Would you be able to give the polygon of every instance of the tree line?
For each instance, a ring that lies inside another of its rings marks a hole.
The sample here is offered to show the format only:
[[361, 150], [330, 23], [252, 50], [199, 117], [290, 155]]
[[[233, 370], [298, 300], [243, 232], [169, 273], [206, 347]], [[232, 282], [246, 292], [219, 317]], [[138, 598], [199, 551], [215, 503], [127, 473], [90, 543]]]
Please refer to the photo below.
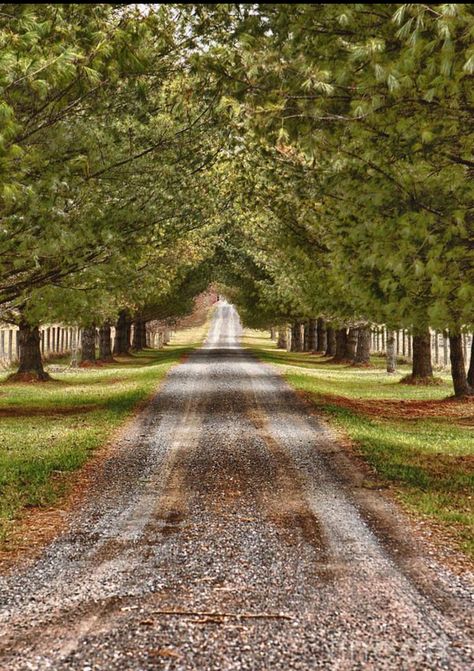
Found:
[[101, 358], [110, 357], [109, 325], [117, 324], [117, 353], [133, 319], [139, 334], [147, 320], [185, 313], [193, 296], [213, 281], [219, 281], [249, 324], [267, 327], [293, 323], [298, 343], [297, 324], [311, 320], [310, 339], [324, 323], [327, 353], [339, 360], [366, 360], [369, 324], [386, 324], [389, 333], [401, 327], [413, 333], [413, 382], [432, 379], [429, 327], [449, 333], [453, 384], [457, 397], [473, 394], [473, 373], [464, 360], [461, 334], [474, 329], [473, 99], [474, 49], [472, 31], [474, 11], [470, 4], [243, 4], [203, 5], [6, 5], [0, 16], [1, 158], [0, 318], [20, 326], [20, 371], [44, 377], [38, 346], [38, 325], [52, 320], [83, 326], [83, 355], [93, 357], [92, 333], [101, 328]]
[[228, 116], [240, 130], [236, 143], [241, 139], [236, 193], [243, 194], [238, 209], [246, 242], [237, 241], [235, 283], [244, 253], [248, 255], [249, 284], [235, 295], [248, 319], [275, 324], [322, 318], [329, 324], [329, 352], [339, 359], [353, 360], [356, 329], [362, 347], [366, 349], [368, 323], [385, 324], [390, 331], [406, 327], [413, 335], [413, 381], [432, 380], [429, 327], [449, 333], [453, 387], [457, 396], [472, 395], [473, 366], [467, 376], [462, 347], [462, 333], [474, 329], [473, 98], [474, 50], [472, 30], [474, 11], [472, 5], [353, 4], [262, 5], [237, 9], [232, 17], [221, 8], [201, 11], [203, 22], [210, 20], [206, 14], [225, 14], [227, 45], [203, 56], [228, 83]]

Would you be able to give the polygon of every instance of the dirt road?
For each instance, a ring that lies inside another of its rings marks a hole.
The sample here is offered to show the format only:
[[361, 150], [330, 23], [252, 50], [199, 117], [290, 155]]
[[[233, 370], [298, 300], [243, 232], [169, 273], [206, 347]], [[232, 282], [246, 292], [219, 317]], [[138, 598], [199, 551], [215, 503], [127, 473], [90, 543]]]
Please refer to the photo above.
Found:
[[271, 369], [257, 362], [238, 347], [239, 323], [234, 307], [220, 302], [205, 346], [172, 372], [160, 392], [96, 474], [86, 505], [72, 513], [68, 530], [47, 548], [35, 565], [1, 578], [0, 630], [1, 634], [0, 669], [40, 669], [96, 671], [164, 669], [234, 670], [343, 669], [472, 669], [469, 642], [472, 592], [465, 583], [420, 554], [408, 536], [404, 518], [378, 492], [368, 490], [328, 430], [307, 412], [299, 399]]

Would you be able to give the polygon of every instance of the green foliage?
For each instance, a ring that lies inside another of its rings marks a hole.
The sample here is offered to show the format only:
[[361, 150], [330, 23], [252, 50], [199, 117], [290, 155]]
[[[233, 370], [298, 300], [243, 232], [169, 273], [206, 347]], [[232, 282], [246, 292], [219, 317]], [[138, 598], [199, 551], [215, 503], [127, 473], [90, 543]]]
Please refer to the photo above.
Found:
[[[299, 276], [311, 277], [312, 283], [303, 282], [303, 315], [305, 303], [330, 316], [348, 319], [352, 316], [404, 326], [459, 329], [461, 324], [472, 327], [474, 316], [472, 293], [474, 285], [472, 159], [472, 85], [469, 62], [472, 57], [472, 6], [371, 5], [262, 5], [246, 16], [228, 10], [231, 29], [226, 44], [204, 54], [206, 64], [214, 56], [214, 68], [228, 74], [226, 101], [229, 123], [237, 127], [254, 165], [247, 172], [247, 214], [267, 218], [272, 259], [283, 245], [280, 280], [283, 285]], [[298, 236], [279, 235], [280, 226], [298, 228]], [[324, 283], [324, 300], [317, 292]], [[261, 195], [249, 201], [248, 192]], [[315, 239], [323, 244], [324, 250], [313, 244]], [[220, 23], [220, 11], [212, 18]]]
[[18, 321], [18, 311], [35, 323], [51, 319], [84, 324], [113, 319], [122, 307], [153, 318], [187, 311], [193, 293], [212, 281], [219, 282], [238, 304], [246, 323], [262, 326], [320, 314], [335, 323], [384, 322], [390, 327], [474, 329], [474, 225], [472, 96], [474, 11], [471, 5], [263, 4], [249, 5], [9, 5], [0, 16], [0, 208], [0, 307], [2, 319]]
[[183, 36], [172, 9], [161, 5], [144, 12], [133, 6], [93, 5], [12, 5], [0, 18], [0, 39], [5, 47], [0, 66], [2, 136], [6, 142], [0, 157], [4, 214], [0, 239], [0, 302], [4, 317], [14, 322], [18, 306], [32, 322], [55, 318], [82, 323], [115, 314], [119, 305], [141, 304], [168, 290], [176, 277], [179, 256], [186, 258], [184, 266], [199, 265], [204, 255], [203, 244], [198, 245], [194, 231], [207, 225], [213, 206], [208, 196], [203, 173], [211, 162], [221, 131], [213, 121], [209, 95], [193, 96], [192, 92], [201, 83], [180, 60]]

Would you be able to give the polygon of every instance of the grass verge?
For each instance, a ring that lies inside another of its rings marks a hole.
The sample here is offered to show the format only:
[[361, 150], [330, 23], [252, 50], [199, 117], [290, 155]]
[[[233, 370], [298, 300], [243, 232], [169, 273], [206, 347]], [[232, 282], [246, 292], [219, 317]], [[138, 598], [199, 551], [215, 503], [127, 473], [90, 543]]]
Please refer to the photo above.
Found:
[[55, 361], [52, 367], [54, 380], [46, 383], [34, 384], [7, 383], [4, 375], [0, 385], [0, 546], [6, 541], [26, 509], [48, 507], [60, 500], [67, 491], [71, 480], [71, 473], [80, 468], [97, 448], [105, 444], [115, 430], [131, 416], [139, 403], [145, 401], [157, 388], [172, 366], [201, 343], [207, 330], [207, 323], [175, 334], [170, 345], [161, 350], [145, 350], [99, 368], [81, 369], [59, 371], [62, 361]]
[[275, 343], [262, 332], [245, 330], [242, 343], [264, 361], [273, 364], [294, 388], [303, 393], [314, 406], [325, 413], [333, 424], [345, 432], [362, 456], [376, 471], [379, 478], [396, 492], [397, 496], [408, 509], [442, 527], [465, 553], [474, 558], [473, 528], [474, 524], [474, 436], [472, 428], [474, 424], [474, 404], [470, 401], [458, 401], [446, 398], [452, 394], [451, 377], [446, 373], [437, 373], [442, 380], [439, 385], [425, 387], [401, 385], [399, 380], [410, 371], [408, 366], [401, 366], [397, 374], [391, 377], [385, 373], [383, 358], [375, 358], [373, 368], [356, 368], [349, 365], [330, 364], [324, 357], [305, 353], [291, 353], [276, 349]]

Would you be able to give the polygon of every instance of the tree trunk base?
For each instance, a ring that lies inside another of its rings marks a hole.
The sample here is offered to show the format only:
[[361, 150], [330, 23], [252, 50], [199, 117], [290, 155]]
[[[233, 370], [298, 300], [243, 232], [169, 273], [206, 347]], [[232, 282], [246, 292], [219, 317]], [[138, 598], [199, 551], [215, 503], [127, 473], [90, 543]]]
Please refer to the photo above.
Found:
[[432, 376], [423, 376], [425, 377], [418, 376], [414, 376], [410, 374], [404, 377], [400, 380], [400, 384], [414, 385], [433, 386], [438, 386], [443, 384], [443, 380], [440, 378]]
[[356, 368], [365, 368], [369, 369], [371, 368], [375, 368], [376, 366], [370, 362], [363, 362], [359, 363], [355, 362], [352, 362], [352, 366]]
[[6, 381], [9, 383], [13, 382], [26, 383], [34, 383], [51, 381], [52, 379], [50, 375], [46, 371], [41, 372], [37, 371], [25, 371], [21, 372], [16, 372], [8, 376]]
[[97, 363], [101, 364], [116, 363], [116, 361], [112, 355], [109, 356], [97, 359]]
[[84, 360], [86, 361], [81, 361], [78, 365], [79, 368], [100, 368], [104, 365], [102, 361], [98, 360], [93, 361], [91, 360]]

